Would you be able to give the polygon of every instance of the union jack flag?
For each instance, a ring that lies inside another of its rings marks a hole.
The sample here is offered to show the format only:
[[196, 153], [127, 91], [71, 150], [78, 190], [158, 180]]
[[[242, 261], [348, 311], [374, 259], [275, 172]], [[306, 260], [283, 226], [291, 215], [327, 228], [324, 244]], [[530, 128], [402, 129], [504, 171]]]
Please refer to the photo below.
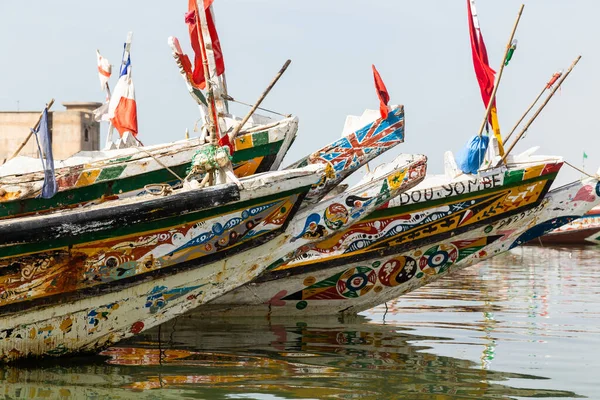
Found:
[[357, 168], [394, 146], [404, 141], [404, 112], [403, 107], [398, 107], [391, 112], [386, 119], [379, 119], [355, 132], [340, 139], [323, 149], [318, 153], [313, 156], [319, 158], [331, 164], [336, 172]]

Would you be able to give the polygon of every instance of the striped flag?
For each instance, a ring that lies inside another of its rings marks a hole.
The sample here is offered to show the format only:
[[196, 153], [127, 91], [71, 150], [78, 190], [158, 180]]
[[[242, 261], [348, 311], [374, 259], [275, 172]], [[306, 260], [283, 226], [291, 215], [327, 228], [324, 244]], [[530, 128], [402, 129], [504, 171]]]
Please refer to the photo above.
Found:
[[129, 51], [130, 42], [125, 44], [124, 55], [119, 79], [115, 87], [114, 92], [109, 104], [108, 115], [113, 125], [118, 131], [121, 137], [128, 131], [136, 137], [138, 132], [137, 113], [137, 107], [133, 82], [131, 74], [131, 63]]
[[[495, 76], [496, 72], [490, 67], [486, 48], [481, 31], [475, 6], [475, 0], [467, 0], [469, 16], [469, 27], [473, 61], [475, 71], [479, 85], [484, 105], [487, 108], [490, 102], [495, 83]], [[499, 145], [500, 156], [504, 155], [503, 143], [498, 120], [496, 104], [495, 99], [488, 119]]]

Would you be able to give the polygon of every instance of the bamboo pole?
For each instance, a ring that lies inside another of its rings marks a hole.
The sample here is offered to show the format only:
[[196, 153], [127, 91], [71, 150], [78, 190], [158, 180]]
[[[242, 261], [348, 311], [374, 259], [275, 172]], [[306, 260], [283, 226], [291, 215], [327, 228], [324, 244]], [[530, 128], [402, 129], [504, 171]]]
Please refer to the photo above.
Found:
[[510, 49], [525, 5], [523, 3], [521, 6], [507, 45], [502, 62], [501, 66], [497, 75], [496, 80], [493, 91], [488, 104], [483, 121], [481, 125], [478, 134], [480, 138], [484, 130], [490, 114], [493, 105], [494, 105], [497, 92], [502, 76], [505, 65], [506, 58], [508, 53]]
[[32, 136], [34, 131], [38, 129], [42, 119], [44, 111], [45, 111], [50, 109], [54, 103], [54, 98], [52, 98], [49, 103], [48, 102], [44, 109], [40, 114], [37, 121], [32, 129], [24, 140], [10, 157], [4, 159], [2, 164], [3, 164], [12, 159], [16, 157], [25, 146], [28, 142], [29, 140]]
[[233, 141], [240, 131], [245, 124], [258, 108], [262, 102], [275, 85], [280, 78], [287, 69], [291, 62], [292, 61], [288, 59], [269, 85], [262, 94], [256, 103], [238, 125], [235, 127], [233, 131], [229, 133], [229, 140]]
[[540, 114], [541, 112], [549, 102], [558, 89], [560, 88], [562, 84], [566, 79], [577, 64], [581, 58], [579, 55], [574, 61], [566, 72], [558, 82], [554, 88], [544, 102], [525, 126], [513, 142], [505, 154], [502, 160], [502, 163], [505, 163], [509, 154], [513, 149], [531, 125]]

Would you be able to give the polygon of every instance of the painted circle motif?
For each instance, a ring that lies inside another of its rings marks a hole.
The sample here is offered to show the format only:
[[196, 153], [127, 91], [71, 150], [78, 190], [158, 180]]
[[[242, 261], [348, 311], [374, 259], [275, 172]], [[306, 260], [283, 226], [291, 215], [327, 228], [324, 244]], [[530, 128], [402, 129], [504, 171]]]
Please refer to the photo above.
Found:
[[414, 277], [418, 269], [416, 260], [410, 257], [400, 256], [386, 261], [379, 270], [378, 275], [379, 280], [384, 286], [393, 287], [407, 282]]
[[324, 221], [327, 227], [333, 230], [340, 229], [343, 225], [347, 223], [349, 218], [348, 211], [345, 206], [339, 203], [335, 203], [326, 208], [324, 215]]
[[599, 181], [596, 185], [595, 192], [596, 190], [596, 195], [600, 197], [600, 183]]
[[377, 282], [377, 275], [375, 271], [368, 267], [355, 267], [348, 270], [342, 274], [338, 280], [336, 287], [339, 294], [344, 297], [349, 298], [357, 298], [371, 291]]
[[305, 301], [301, 301], [296, 304], [296, 308], [299, 310], [304, 310], [308, 305], [309, 304]]
[[458, 250], [454, 245], [442, 244], [440, 245], [434, 246], [427, 250], [419, 260], [419, 267], [425, 274], [434, 275], [442, 273], [448, 270], [449, 267], [455, 262], [458, 257]]

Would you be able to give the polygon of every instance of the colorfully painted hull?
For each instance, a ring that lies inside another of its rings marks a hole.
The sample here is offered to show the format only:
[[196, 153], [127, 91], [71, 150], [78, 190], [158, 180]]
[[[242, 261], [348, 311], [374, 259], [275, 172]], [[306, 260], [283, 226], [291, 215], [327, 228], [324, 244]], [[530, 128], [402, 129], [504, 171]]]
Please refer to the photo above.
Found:
[[[198, 312], [213, 315], [261, 315], [268, 316], [330, 314], [363, 309], [363, 300], [374, 298], [364, 306], [368, 308], [398, 296], [398, 287], [412, 289], [428, 282], [429, 277], [440, 273], [446, 264], [454, 262], [478, 246], [487, 245], [487, 242], [472, 243], [467, 241], [458, 245], [444, 245], [458, 235], [465, 234], [504, 218], [533, 208], [539, 205], [548, 190], [562, 163], [557, 163], [535, 165], [521, 170], [514, 169], [473, 180], [458, 180], [439, 188], [427, 187], [427, 180], [413, 190], [403, 193], [386, 208], [380, 209], [345, 231], [315, 245], [302, 256], [285, 265], [267, 271], [256, 280], [203, 306]], [[419, 267], [427, 271], [419, 274]]]
[[[141, 209], [134, 213], [126, 209], [116, 216], [106, 211], [117, 206], [112, 203], [81, 211], [88, 219], [74, 214], [33, 217], [31, 223], [6, 221], [0, 227], [13, 234], [0, 245], [0, 278], [5, 300], [0, 307], [0, 360], [10, 360], [28, 356], [57, 355], [81, 351], [94, 351], [163, 322], [238, 287], [256, 277], [269, 265], [276, 265], [287, 257], [301, 253], [299, 248], [323, 239], [357, 221], [404, 190], [413, 187], [425, 177], [426, 157], [402, 157], [391, 170], [383, 170], [358, 186], [313, 207], [306, 207], [289, 222], [306, 194], [325, 174], [324, 166], [318, 165], [252, 177], [242, 181], [246, 189], [239, 194], [256, 198], [258, 203], [249, 204], [242, 199], [227, 203], [219, 209], [200, 209], [188, 216], [177, 208], [189, 206], [181, 199], [173, 199], [165, 211], [148, 204], [126, 199], [121, 207], [132, 205]], [[304, 182], [310, 178], [311, 186], [279, 185], [269, 184], [273, 176], [285, 176], [305, 170], [313, 171], [309, 176], [303, 175]], [[205, 198], [213, 202], [228, 196], [223, 193], [208, 193]], [[36, 220], [44, 220], [44, 230], [32, 235]], [[144, 222], [146, 218], [155, 218], [150, 225]], [[171, 224], [162, 228], [161, 223]]]
[[[199, 138], [164, 145], [149, 147], [147, 152], [134, 148], [126, 150], [107, 152], [107, 157], [100, 160], [56, 169], [58, 192], [52, 199], [37, 198], [43, 183], [43, 173], [33, 173], [0, 177], [0, 219], [16, 217], [74, 207], [86, 204], [94, 204], [117, 199], [142, 195], [146, 193], [145, 186], [153, 184], [178, 184], [177, 178], [163, 166], [168, 167], [180, 177], [185, 178], [193, 157], [197, 150], [203, 145]], [[235, 174], [239, 177], [249, 176], [253, 174], [277, 169], [296, 135], [298, 124], [297, 118], [288, 118], [267, 129], [241, 135], [235, 140], [235, 150], [232, 161]], [[121, 155], [110, 157], [114, 152]]]
[[[224, 293], [255, 277], [261, 270], [259, 265], [247, 263], [248, 258], [270, 262], [287, 237], [283, 234], [306, 194], [325, 172], [323, 166], [312, 166], [297, 170], [262, 174], [242, 180], [243, 190], [231, 184], [176, 193], [170, 196], [142, 201], [127, 199], [83, 209], [1, 222], [0, 269], [0, 360], [6, 361], [29, 356], [57, 355], [78, 351], [92, 351], [155, 325], [220, 294]], [[254, 258], [245, 253], [261, 251]]]
[[600, 208], [596, 207], [582, 217], [575, 220], [538, 238], [527, 243], [527, 245], [541, 245], [545, 246], [560, 245], [592, 245], [597, 244], [594, 239], [600, 235]]

